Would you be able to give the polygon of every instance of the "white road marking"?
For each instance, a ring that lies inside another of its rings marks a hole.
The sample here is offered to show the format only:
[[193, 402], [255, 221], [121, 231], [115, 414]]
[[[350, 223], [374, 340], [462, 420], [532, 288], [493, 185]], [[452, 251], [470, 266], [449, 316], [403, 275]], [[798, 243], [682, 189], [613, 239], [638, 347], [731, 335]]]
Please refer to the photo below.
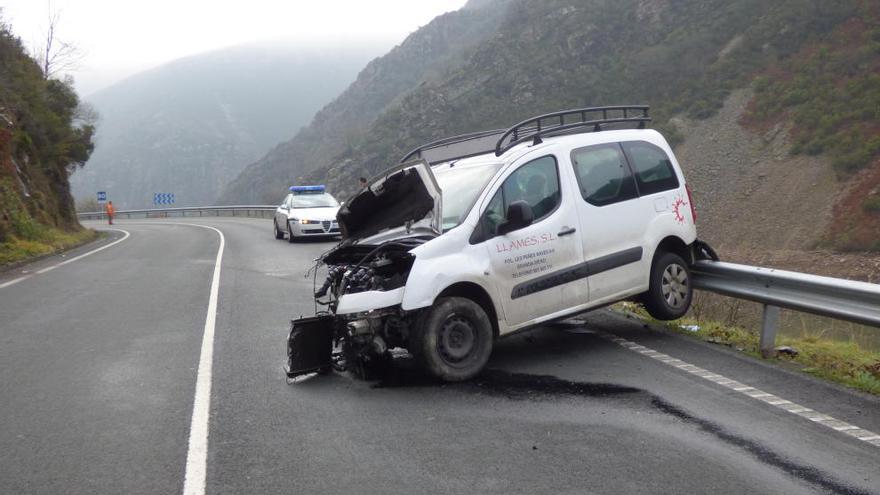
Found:
[[68, 264], [106, 249], [125, 240], [130, 236], [129, 232], [121, 229], [109, 228], [103, 229], [104, 230], [111, 230], [124, 233], [123, 237], [117, 240], [93, 250], [67, 260], [60, 262], [56, 264], [39, 270], [31, 274], [20, 277], [0, 284], [0, 289], [10, 286], [22, 281], [30, 278], [37, 274], [43, 274], [64, 265]]
[[183, 495], [201, 495], [205, 494], [207, 463], [210, 405], [212, 378], [213, 351], [222, 258], [225, 246], [225, 237], [221, 231], [213, 227], [195, 224], [163, 222], [163, 224], [188, 225], [214, 230], [220, 237], [220, 244], [217, 252], [211, 285], [197, 376], [186, 464]]
[[26, 275], [6, 282], [1, 284], [0, 283], [0, 288], [4, 288], [5, 287], [10, 286], [23, 280], [27, 279], [31, 277], [31, 275]]
[[652, 358], [671, 367], [679, 369], [717, 384], [787, 412], [792, 413], [833, 430], [846, 434], [874, 446], [880, 447], [880, 435], [802, 406], [759, 389], [708, 371], [667, 355], [603, 331], [594, 331], [593, 333], [635, 352]]
[[790, 409], [786, 409], [787, 411], [791, 413], [798, 414], [805, 412], [812, 411], [808, 408], [805, 408], [795, 403], [791, 403], [791, 405], [795, 406], [794, 408]]
[[213, 230], [220, 236], [220, 242], [215, 261], [198, 367], [186, 463], [183, 495], [204, 495], [206, 486], [207, 461], [210, 409], [210, 400], [212, 381], [213, 351], [222, 261], [225, 245], [225, 235], [218, 229], [210, 226], [183, 222], [156, 222], [149, 225], [183, 225]]

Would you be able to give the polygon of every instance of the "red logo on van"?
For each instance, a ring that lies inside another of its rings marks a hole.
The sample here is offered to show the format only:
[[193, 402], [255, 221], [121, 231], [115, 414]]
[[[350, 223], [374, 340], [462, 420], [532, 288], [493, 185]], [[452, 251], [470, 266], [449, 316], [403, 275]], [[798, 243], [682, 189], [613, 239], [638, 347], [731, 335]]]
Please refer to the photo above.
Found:
[[685, 222], [685, 218], [682, 212], [682, 208], [688, 206], [688, 204], [683, 198], [679, 197], [674, 201], [672, 209], [676, 220], [679, 224], [683, 224]]

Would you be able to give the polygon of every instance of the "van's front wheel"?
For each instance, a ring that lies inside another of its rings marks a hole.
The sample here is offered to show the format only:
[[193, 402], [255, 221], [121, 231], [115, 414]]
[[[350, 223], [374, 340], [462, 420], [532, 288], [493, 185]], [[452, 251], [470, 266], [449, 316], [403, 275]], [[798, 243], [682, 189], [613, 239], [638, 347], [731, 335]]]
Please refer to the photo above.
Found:
[[491, 322], [482, 307], [469, 299], [457, 297], [445, 297], [437, 300], [434, 306], [427, 310], [422, 316], [411, 334], [410, 352], [426, 372], [445, 381], [462, 381], [471, 378], [479, 373], [487, 363], [492, 350], [493, 336]]
[[686, 262], [678, 255], [670, 252], [666, 252], [659, 255], [654, 261], [651, 272], [649, 289], [642, 297], [642, 301], [646, 309], [651, 316], [660, 320], [672, 320], [680, 318], [688, 311], [692, 298], [692, 288], [690, 272]]

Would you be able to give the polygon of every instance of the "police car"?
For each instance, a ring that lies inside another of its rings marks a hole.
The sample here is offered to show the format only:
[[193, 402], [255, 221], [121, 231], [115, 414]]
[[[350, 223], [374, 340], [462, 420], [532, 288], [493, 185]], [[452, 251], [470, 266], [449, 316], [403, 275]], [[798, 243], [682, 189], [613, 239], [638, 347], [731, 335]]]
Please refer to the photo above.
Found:
[[290, 192], [276, 210], [273, 221], [274, 234], [276, 239], [284, 239], [285, 235], [292, 244], [297, 238], [339, 236], [340, 230], [336, 218], [340, 205], [333, 196], [327, 193], [324, 185], [307, 185], [289, 187]]
[[444, 139], [420, 147], [405, 156], [402, 164], [383, 173], [340, 209], [338, 217], [344, 240], [321, 259], [328, 271], [325, 283], [316, 290], [316, 302], [325, 308], [314, 317], [294, 320], [289, 337], [287, 372], [290, 377], [335, 366], [365, 377], [388, 361], [393, 348], [405, 348], [427, 373], [446, 381], [468, 380], [487, 364], [496, 338], [626, 299], [640, 300], [651, 315], [662, 320], [678, 319], [688, 310], [692, 295], [690, 267], [697, 258], [714, 256], [710, 248], [697, 240], [693, 200], [679, 164], [662, 134], [644, 127], [650, 119], [646, 105], [578, 109], [534, 117], [505, 130], [487, 131]]

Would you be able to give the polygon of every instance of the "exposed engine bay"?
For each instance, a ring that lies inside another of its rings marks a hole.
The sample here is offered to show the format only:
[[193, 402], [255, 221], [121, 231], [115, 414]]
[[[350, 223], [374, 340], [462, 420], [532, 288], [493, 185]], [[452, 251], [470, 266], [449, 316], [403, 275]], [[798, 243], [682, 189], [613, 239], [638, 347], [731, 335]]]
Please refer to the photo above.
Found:
[[328, 267], [328, 273], [323, 285], [314, 293], [318, 304], [329, 306], [333, 313], [339, 298], [343, 295], [372, 290], [386, 291], [404, 286], [415, 257], [408, 252], [428, 240], [420, 238], [408, 238], [384, 243], [377, 246], [348, 246], [335, 249], [322, 258], [321, 263]]
[[293, 320], [288, 342], [288, 354], [287, 373], [289, 377], [330, 370], [349, 371], [364, 379], [371, 378], [390, 362], [393, 348], [406, 349], [410, 325], [415, 323], [418, 314], [403, 311], [399, 305], [346, 314], [337, 314], [340, 301], [344, 296], [370, 291], [386, 292], [404, 287], [415, 258], [409, 251], [431, 239], [430, 235], [393, 240], [377, 245], [339, 245], [320, 259], [315, 268], [326, 267], [327, 273], [325, 280], [315, 291], [316, 317]]

